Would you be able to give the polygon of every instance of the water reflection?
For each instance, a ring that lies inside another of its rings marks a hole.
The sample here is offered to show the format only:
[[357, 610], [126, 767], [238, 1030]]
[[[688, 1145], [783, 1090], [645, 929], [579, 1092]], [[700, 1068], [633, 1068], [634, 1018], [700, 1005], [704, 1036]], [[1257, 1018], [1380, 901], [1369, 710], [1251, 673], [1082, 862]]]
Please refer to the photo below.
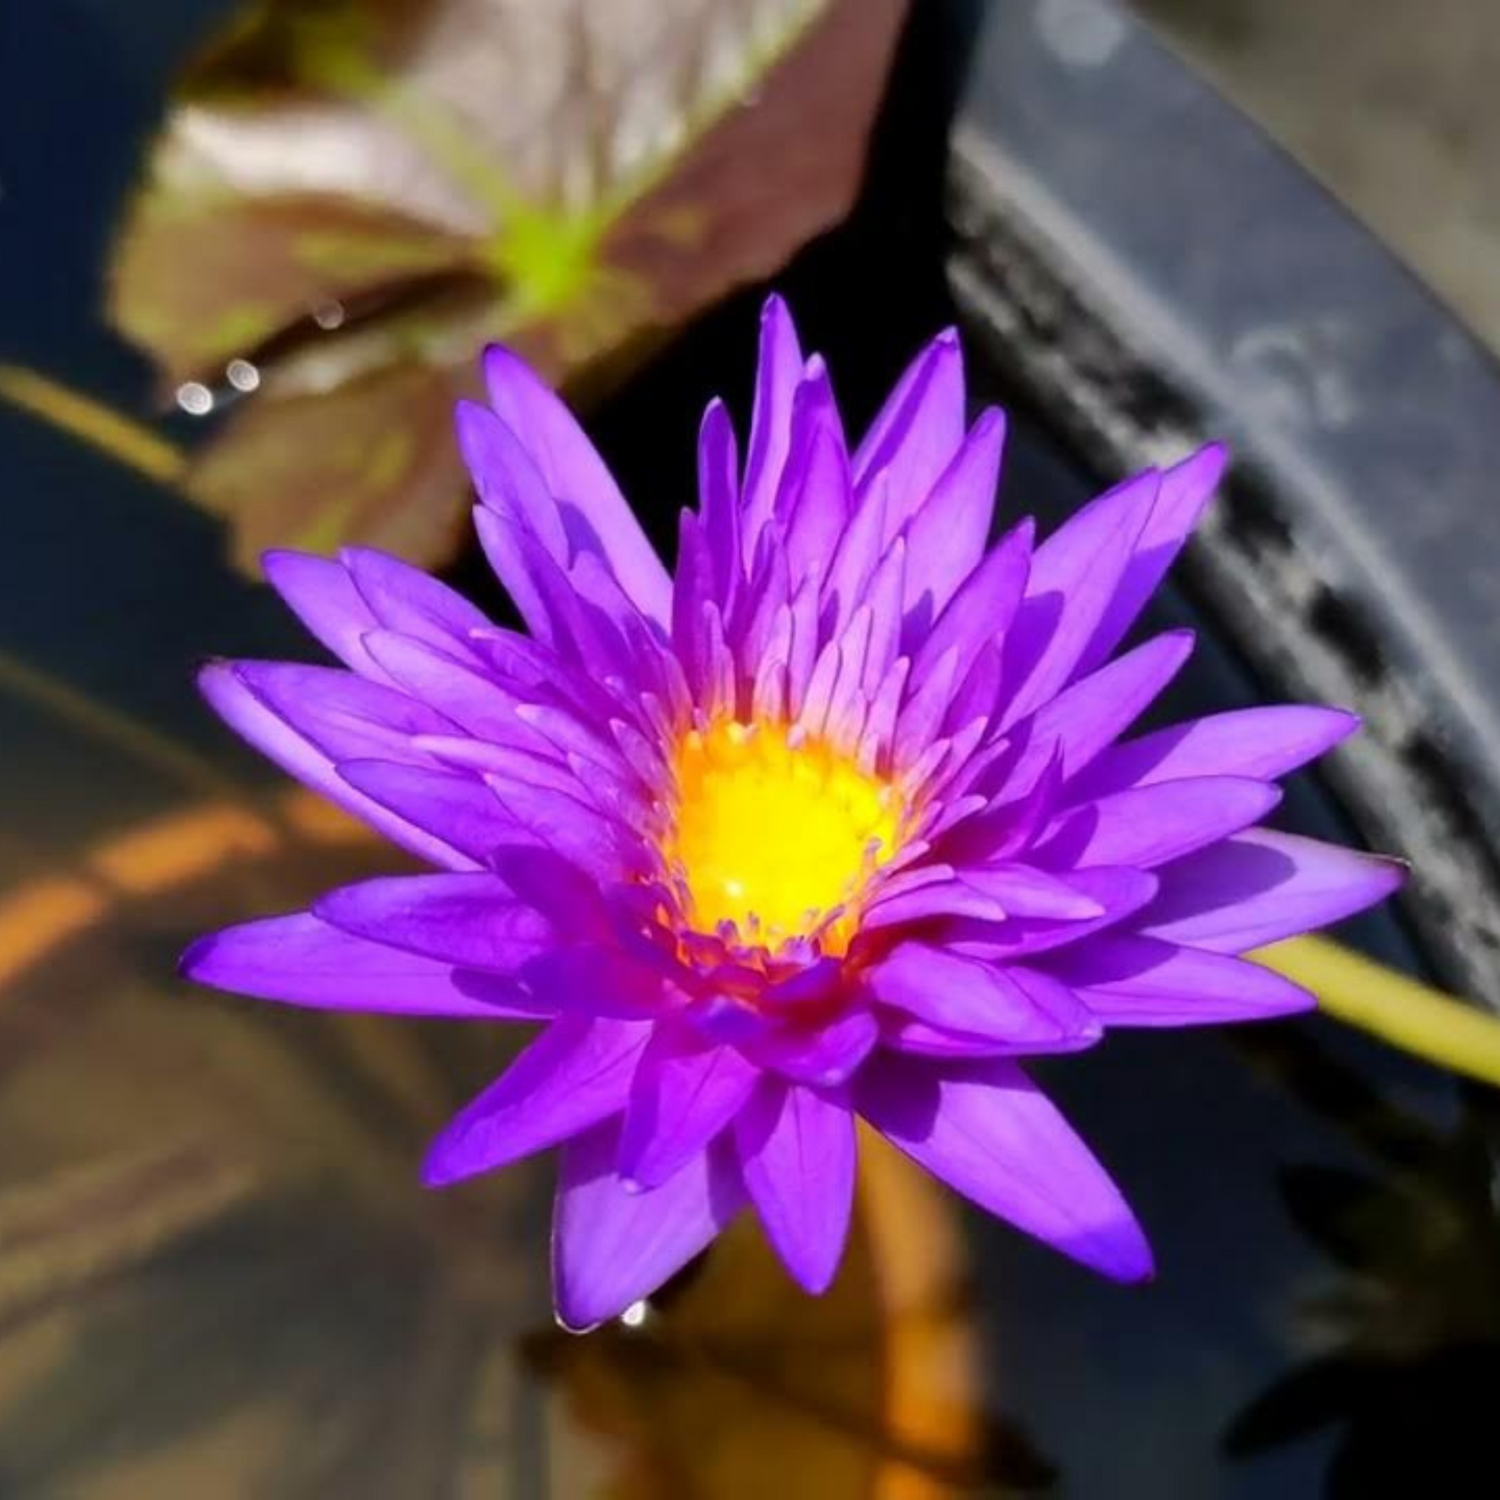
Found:
[[1487, 1090], [1470, 1093], [1456, 1122], [1442, 1129], [1383, 1095], [1305, 1037], [1274, 1035], [1243, 1040], [1252, 1059], [1358, 1145], [1363, 1162], [1358, 1168], [1299, 1161], [1283, 1167], [1278, 1178], [1288, 1213], [1327, 1263], [1287, 1308], [1288, 1338], [1302, 1356], [1237, 1415], [1224, 1436], [1228, 1453], [1247, 1460], [1326, 1428], [1337, 1435], [1325, 1485], [1331, 1500], [1389, 1494], [1492, 1494], [1497, 1477], [1493, 1441], [1493, 1393], [1500, 1388], [1500, 1245], [1495, 1150], [1500, 1101]]

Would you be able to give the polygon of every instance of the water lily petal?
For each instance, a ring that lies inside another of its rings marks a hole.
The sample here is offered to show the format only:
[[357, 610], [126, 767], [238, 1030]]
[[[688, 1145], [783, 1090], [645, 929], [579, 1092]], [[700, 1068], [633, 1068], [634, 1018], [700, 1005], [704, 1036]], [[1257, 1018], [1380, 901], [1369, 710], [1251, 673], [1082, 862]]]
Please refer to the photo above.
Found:
[[665, 629], [670, 614], [671, 579], [601, 458], [564, 403], [513, 352], [494, 345], [485, 354], [484, 369], [491, 405], [504, 423], [519, 438], [554, 498], [574, 553], [590, 551], [606, 563], [628, 597], [646, 617]]
[[1213, 776], [1126, 790], [1065, 811], [1036, 844], [1029, 857], [1044, 868], [1076, 871], [1098, 865], [1125, 866], [1150, 869], [1220, 840], [1262, 819], [1281, 799], [1277, 786], [1244, 778]]
[[184, 977], [225, 990], [314, 1009], [497, 1020], [537, 1017], [546, 1007], [508, 982], [489, 976], [459, 976], [452, 964], [346, 932], [304, 912], [242, 923], [199, 939], [185, 951], [179, 965]]
[[501, 879], [485, 872], [382, 877], [331, 890], [314, 902], [313, 913], [321, 921], [350, 934], [456, 966], [510, 974], [556, 942], [557, 933], [543, 914], [518, 900]]
[[1139, 914], [1135, 924], [1145, 935], [1225, 953], [1238, 953], [1335, 922], [1386, 899], [1402, 885], [1406, 871], [1399, 862], [1289, 834], [1254, 828], [1169, 865], [1161, 871], [1161, 889], [1152, 904]]
[[429, 1147], [422, 1176], [428, 1186], [440, 1186], [493, 1170], [568, 1139], [623, 1111], [634, 1074], [651, 1029], [643, 1023], [565, 1016], [553, 1022], [528, 1045], [497, 1080], [460, 1111]]
[[1359, 727], [1359, 719], [1346, 711], [1309, 706], [1288, 705], [1230, 711], [1178, 724], [1106, 749], [1068, 789], [1070, 798], [1083, 800], [1138, 786], [1218, 774], [1273, 780], [1313, 760], [1342, 741]]
[[647, 1189], [658, 1187], [698, 1154], [731, 1123], [757, 1083], [759, 1072], [735, 1047], [687, 1042], [667, 1028], [658, 1027], [638, 1066], [621, 1135], [618, 1169], [625, 1182]]
[[1139, 1281], [1152, 1275], [1152, 1257], [1143, 1233], [1114, 1183], [1078, 1136], [1017, 1065], [1009, 1061], [951, 1062], [879, 1057], [857, 1079], [857, 1104], [864, 1117], [896, 1146], [963, 1195], [1084, 1264], [1120, 1281]]
[[616, 1172], [619, 1126], [611, 1121], [572, 1140], [563, 1152], [553, 1223], [554, 1297], [561, 1322], [578, 1332], [592, 1328], [653, 1293], [714, 1239], [744, 1207], [745, 1193], [733, 1148], [726, 1141], [698, 1155], [660, 1187], [645, 1192], [628, 1190]]
[[236, 672], [234, 663], [220, 662], [208, 665], [198, 673], [199, 690], [230, 727], [298, 780], [363, 821], [402, 848], [434, 864], [454, 868], [473, 868], [479, 861], [456, 842], [407, 817], [380, 798], [367, 795], [342, 775], [326, 754], [312, 744], [263, 701]]
[[1015, 1051], [1066, 1050], [1094, 1041], [1100, 1032], [1092, 1014], [1059, 984], [1040, 994], [1023, 987], [1008, 969], [954, 954], [927, 942], [903, 941], [869, 970], [863, 985], [872, 999], [943, 1030], [992, 1039]]
[[820, 1294], [831, 1284], [841, 1258], [853, 1205], [857, 1154], [854, 1118], [848, 1103], [805, 1087], [764, 1081], [736, 1120], [735, 1138], [745, 1185], [770, 1241], [795, 1280], [809, 1293]]
[[1316, 1006], [1315, 996], [1268, 968], [1223, 954], [1131, 934], [1106, 933], [1055, 952], [1040, 960], [1048, 971], [1068, 984], [1079, 999], [1107, 1026], [1159, 1027], [1249, 1021], [1305, 1011]]

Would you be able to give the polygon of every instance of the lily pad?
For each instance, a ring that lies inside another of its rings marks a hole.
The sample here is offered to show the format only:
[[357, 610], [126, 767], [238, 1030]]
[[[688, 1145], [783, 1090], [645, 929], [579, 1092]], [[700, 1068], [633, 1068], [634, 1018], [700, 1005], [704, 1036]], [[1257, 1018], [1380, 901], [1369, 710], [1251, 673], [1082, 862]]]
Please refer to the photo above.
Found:
[[244, 10], [182, 78], [115, 246], [109, 304], [113, 322], [154, 358], [167, 392], [196, 383], [187, 410], [225, 409], [188, 468], [188, 492], [234, 525], [237, 558], [248, 566], [270, 544], [385, 543], [426, 564], [451, 556], [467, 483], [452, 459], [446, 406], [469, 385], [478, 345], [495, 338], [515, 345], [555, 380], [593, 387], [731, 287], [772, 274], [799, 245], [846, 213], [858, 185], [868, 133], [906, 0], [559, 0], [542, 8], [515, 0], [265, 0]]

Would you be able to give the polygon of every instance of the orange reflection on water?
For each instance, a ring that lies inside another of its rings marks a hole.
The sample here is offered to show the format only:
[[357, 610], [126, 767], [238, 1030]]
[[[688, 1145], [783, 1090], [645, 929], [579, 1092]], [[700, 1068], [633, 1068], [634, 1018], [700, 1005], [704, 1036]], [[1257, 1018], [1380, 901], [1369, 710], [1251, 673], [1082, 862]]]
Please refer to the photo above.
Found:
[[0, 986], [10, 981], [69, 938], [102, 919], [116, 897], [143, 897], [161, 894], [211, 872], [235, 858], [267, 856], [286, 845], [289, 834], [318, 845], [339, 846], [378, 845], [378, 841], [365, 827], [323, 801], [299, 789], [277, 797], [271, 817], [263, 816], [244, 806], [215, 802], [196, 805], [118, 835], [96, 847], [82, 862], [84, 874], [48, 875], [27, 883], [0, 898]]

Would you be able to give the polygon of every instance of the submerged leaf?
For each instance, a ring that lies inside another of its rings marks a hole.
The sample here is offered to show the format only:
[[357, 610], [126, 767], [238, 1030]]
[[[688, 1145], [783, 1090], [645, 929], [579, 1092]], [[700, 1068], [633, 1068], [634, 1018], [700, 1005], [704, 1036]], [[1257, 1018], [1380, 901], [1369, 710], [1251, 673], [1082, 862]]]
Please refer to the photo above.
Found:
[[450, 455], [448, 409], [484, 339], [512, 342], [558, 381], [609, 369], [738, 283], [770, 274], [805, 240], [845, 213], [856, 190], [870, 121], [906, 0], [562, 0], [542, 8], [514, 0], [265, 0], [249, 7], [185, 76], [115, 248], [110, 310], [117, 327], [152, 354], [167, 382], [246, 389], [229, 364], [246, 360], [258, 391], [210, 435], [188, 477], [189, 492], [236, 524], [238, 558], [248, 565], [267, 542], [326, 550], [344, 541], [378, 542], [425, 562], [450, 555], [465, 484]]
[[256, 1187], [256, 1175], [248, 1161], [211, 1149], [205, 1140], [169, 1139], [143, 1147], [113, 1152], [0, 1192], [0, 1337], [10, 1327], [132, 1263], [143, 1261], [178, 1237], [207, 1224], [243, 1200]]
[[462, 509], [453, 503], [467, 481], [449, 426], [456, 390], [445, 371], [413, 362], [375, 370], [325, 393], [248, 406], [221, 441], [208, 445], [192, 476], [195, 491], [205, 505], [234, 522], [235, 561], [252, 571], [265, 549], [275, 546], [329, 553], [350, 537], [404, 556], [439, 556], [452, 552], [463, 523]]

